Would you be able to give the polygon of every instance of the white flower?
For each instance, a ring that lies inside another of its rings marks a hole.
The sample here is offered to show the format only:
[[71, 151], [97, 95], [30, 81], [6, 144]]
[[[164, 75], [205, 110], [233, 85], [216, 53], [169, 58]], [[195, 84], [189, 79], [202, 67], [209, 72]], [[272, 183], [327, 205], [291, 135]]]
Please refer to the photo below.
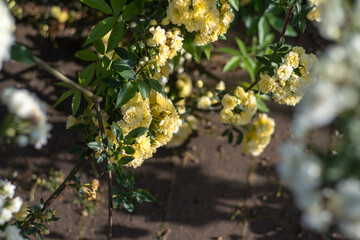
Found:
[[5, 224], [7, 222], [11, 220], [12, 218], [12, 213], [9, 209], [5, 208], [3, 208], [0, 212], [0, 226]]
[[323, 4], [319, 4], [319, 9], [321, 17], [321, 21], [317, 23], [320, 33], [322, 36], [328, 39], [337, 39], [341, 37], [341, 29], [346, 17], [343, 6], [343, 1], [335, 0], [325, 0], [327, 1]]
[[[12, 225], [8, 226], [7, 226], [3, 233], [1, 237], [4, 237], [4, 239], [9, 240], [24, 240], [20, 233], [20, 229]], [[1, 235], [1, 230], [0, 233]]]
[[3, 61], [8, 60], [10, 57], [10, 53], [11, 47], [14, 41], [14, 39], [13, 32], [15, 27], [13, 18], [11, 15], [7, 5], [4, 1], [0, 0], [0, 53], [0, 69], [1, 71]]
[[7, 105], [9, 111], [18, 117], [24, 120], [28, 120], [30, 123], [29, 131], [30, 133], [30, 143], [34, 145], [38, 149], [47, 144], [47, 140], [50, 136], [51, 125], [47, 122], [46, 109], [46, 105], [37, 98], [36, 96], [25, 89], [17, 89], [10, 87], [5, 89], [1, 93], [0, 100]]
[[306, 209], [302, 216], [302, 220], [306, 226], [314, 230], [319, 232], [323, 232], [326, 231], [332, 222], [332, 220], [333, 216], [332, 216], [331, 212], [326, 209], [325, 210], [321, 204], [315, 204]]
[[288, 80], [291, 75], [293, 71], [293, 68], [287, 64], [283, 64], [277, 69], [276, 73], [279, 79], [284, 81]]
[[360, 239], [360, 221], [348, 221], [344, 220], [340, 222], [339, 221], [338, 225], [341, 231], [345, 234], [352, 239]]
[[8, 198], [13, 198], [14, 194], [14, 193], [16, 186], [12, 184], [7, 180], [4, 181], [0, 180], [0, 196], [2, 195], [3, 197]]
[[345, 217], [352, 219], [358, 219], [360, 222], [360, 181], [356, 179], [352, 178], [348, 178], [350, 179], [343, 180], [338, 183], [336, 187], [337, 191], [338, 191], [342, 198], [342, 202], [341, 209], [344, 216]]
[[308, 193], [315, 189], [320, 185], [321, 181], [321, 173], [322, 169], [319, 160], [313, 155], [309, 153], [305, 153], [302, 144], [289, 143], [282, 146], [281, 150], [282, 158], [282, 162], [278, 166], [278, 172], [282, 181], [294, 191], [298, 195]]
[[305, 96], [302, 102], [296, 110], [293, 124], [294, 132], [297, 136], [304, 136], [308, 130], [327, 125], [339, 114], [348, 109], [356, 106], [359, 97], [356, 89], [349, 87], [341, 87], [331, 83], [323, 81], [316, 83]]
[[8, 208], [12, 213], [16, 213], [20, 211], [21, 207], [23, 202], [21, 198], [19, 196], [11, 200], [10, 205], [9, 204]]

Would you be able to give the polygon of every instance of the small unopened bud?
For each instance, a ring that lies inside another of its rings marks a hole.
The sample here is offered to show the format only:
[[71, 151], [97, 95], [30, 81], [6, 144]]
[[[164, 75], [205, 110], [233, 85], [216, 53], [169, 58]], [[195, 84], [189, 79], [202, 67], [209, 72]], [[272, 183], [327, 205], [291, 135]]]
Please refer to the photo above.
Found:
[[130, 25], [131, 28], [135, 28], [137, 25], [137, 23], [136, 22], [132, 22]]
[[150, 66], [151, 71], [152, 70], [156, 69], [155, 68], [155, 67], [152, 63]]
[[142, 50], [145, 46], [145, 45], [142, 41], [140, 44], [139, 42], [139, 46]]
[[165, 85], [168, 81], [168, 80], [165, 76], [161, 76], [159, 79], [159, 83], [163, 85]]
[[47, 212], [46, 215], [46, 219], [48, 219], [48, 220], [52, 218], [52, 214], [49, 212]]
[[136, 50], [136, 46], [134, 45], [132, 45], [131, 48], [132, 51], [135, 51]]
[[50, 233], [49, 229], [44, 229], [44, 233], [45, 235], [49, 235]]
[[150, 20], [149, 24], [153, 26], [157, 25], [157, 21], [155, 19], [151, 19], [153, 20]]
[[196, 83], [199, 88], [202, 88], [204, 84], [202, 80], [198, 80]]
[[154, 27], [150, 27], [149, 30], [150, 33], [153, 33], [155, 29]]
[[168, 18], [165, 18], [161, 20], [161, 24], [165, 26], [169, 24], [170, 22]]
[[186, 60], [191, 60], [192, 59], [192, 55], [190, 53], [186, 53], [184, 57], [185, 57]]
[[140, 66], [142, 66], [146, 63], [142, 60], [140, 60], [139, 63]]
[[146, 55], [143, 59], [143, 61], [147, 62], [149, 59]]

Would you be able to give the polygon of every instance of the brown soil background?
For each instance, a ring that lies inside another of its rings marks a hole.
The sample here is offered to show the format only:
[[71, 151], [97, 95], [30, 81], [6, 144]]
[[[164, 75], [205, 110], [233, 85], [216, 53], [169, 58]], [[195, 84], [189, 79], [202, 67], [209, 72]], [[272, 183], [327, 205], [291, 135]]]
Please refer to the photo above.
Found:
[[[142, 167], [134, 170], [136, 186], [150, 191], [156, 198], [155, 202], [136, 205], [134, 213], [129, 213], [123, 209], [114, 210], [113, 239], [136, 239], [143, 240], [158, 239], [160, 233], [165, 233], [164, 240], [185, 240], [190, 239], [247, 240], [344, 239], [339, 234], [318, 235], [303, 228], [300, 220], [300, 213], [293, 204], [293, 198], [288, 190], [281, 188], [281, 196], [277, 196], [280, 184], [276, 172], [276, 165], [280, 160], [278, 148], [292, 137], [291, 128], [292, 108], [276, 104], [270, 103], [270, 116], [276, 120], [276, 130], [270, 144], [260, 157], [252, 158], [242, 153], [242, 147], [229, 145], [225, 137], [220, 136], [225, 128], [220, 122], [216, 113], [200, 112], [198, 131], [181, 147], [175, 150], [159, 149], [153, 158], [146, 161]], [[49, 119], [53, 127], [49, 143], [39, 151], [29, 148], [21, 149], [9, 146], [0, 146], [0, 176], [11, 180], [17, 186], [16, 194], [21, 195], [26, 202], [29, 198], [31, 188], [34, 183], [32, 176], [46, 177], [50, 168], [60, 170], [67, 175], [79, 157], [66, 151], [76, 140], [81, 138], [80, 132], [65, 130], [66, 117], [71, 114], [71, 103], [69, 99], [55, 108], [50, 108], [66, 89], [53, 85], [58, 80], [36, 66], [10, 61], [5, 64], [0, 76], [0, 89], [6, 86], [24, 87], [35, 93], [48, 104]], [[95, 214], [82, 218], [80, 208], [72, 203], [76, 193], [71, 189], [66, 189], [51, 207], [58, 210], [59, 221], [50, 225], [51, 234], [44, 239], [83, 239], [94, 240], [106, 238], [107, 225], [106, 176], [101, 176], [100, 192], [103, 202], [99, 204]], [[75, 58], [74, 52], [80, 49], [84, 34], [73, 36], [61, 36], [53, 41], [39, 37], [32, 24], [22, 23], [17, 26], [16, 37], [17, 42], [25, 45], [52, 66], [70, 78], [76, 79], [77, 71], [81, 70], [85, 63]], [[194, 81], [201, 78], [210, 86], [215, 86], [219, 79], [224, 80], [228, 86], [234, 86], [240, 81], [249, 81], [245, 71], [239, 69], [223, 74], [221, 68], [231, 56], [213, 53], [211, 62], [203, 60], [200, 68], [192, 67], [190, 73]], [[305, 47], [312, 52], [323, 47], [315, 32], [311, 32], [291, 40]], [[326, 147], [329, 137], [329, 130], [323, 129], [313, 134], [309, 139]], [[96, 177], [89, 161], [80, 171], [82, 182], [88, 182]], [[241, 32], [235, 29], [228, 36], [228, 41], [219, 42], [216, 46], [236, 46], [234, 36], [241, 36]], [[29, 205], [39, 204], [40, 197], [45, 199], [52, 193], [37, 187], [34, 200]], [[14, 170], [19, 174], [16, 178], [13, 174]], [[103, 166], [97, 168], [100, 173]]]

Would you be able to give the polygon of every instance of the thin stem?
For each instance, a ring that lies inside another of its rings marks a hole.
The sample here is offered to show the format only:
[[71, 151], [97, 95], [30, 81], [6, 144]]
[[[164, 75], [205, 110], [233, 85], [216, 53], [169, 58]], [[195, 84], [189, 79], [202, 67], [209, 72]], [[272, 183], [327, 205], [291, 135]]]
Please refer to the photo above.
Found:
[[38, 215], [48, 208], [52, 203], [63, 191], [68, 185], [71, 180], [73, 180], [74, 176], [88, 159], [90, 155], [86, 155], [88, 156], [83, 157], [79, 160], [71, 171], [66, 178], [61, 184], [52, 194], [45, 202], [42, 208], [36, 211], [38, 212], [33, 215], [33, 216], [26, 221], [21, 229], [21, 233], [23, 233], [35, 219]]
[[39, 58], [35, 56], [33, 56], [35, 63], [42, 67], [48, 72], [75, 89], [79, 91], [88, 97], [92, 99], [93, 99], [94, 102], [101, 102], [102, 100], [102, 98], [101, 97], [94, 94], [85, 88], [82, 87], [64, 75], [55, 69], [50, 66], [42, 60]]
[[[281, 39], [283, 38], [289, 25], [291, 19], [293, 15], [293, 13], [295, 9], [296, 4], [293, 4], [289, 9], [289, 10], [286, 17], [284, 26], [281, 33], [279, 37], [279, 39], [276, 45], [275, 51], [274, 51], [273, 55], [277, 55], [276, 54], [279, 48]], [[246, 91], [248, 91], [252, 89], [260, 80], [259, 77], [255, 82], [254, 81]]]
[[[112, 237], [112, 214], [113, 210], [112, 193], [112, 172], [110, 171], [108, 171], [108, 232], [107, 239], [110, 240]], [[105, 132], [101, 114], [100, 103], [98, 102], [96, 102], [95, 109], [96, 109], [99, 126], [101, 134], [101, 140], [105, 133]], [[110, 162], [110, 161], [107, 157], [107, 163], [109, 166]]]

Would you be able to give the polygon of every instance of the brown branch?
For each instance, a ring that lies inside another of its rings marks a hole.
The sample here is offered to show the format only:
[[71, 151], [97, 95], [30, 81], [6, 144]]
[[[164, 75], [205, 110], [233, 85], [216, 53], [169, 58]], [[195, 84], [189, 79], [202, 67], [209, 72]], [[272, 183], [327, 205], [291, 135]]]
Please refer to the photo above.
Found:
[[[289, 9], [289, 10], [286, 17], [284, 26], [281, 33], [279, 37], [279, 39], [276, 45], [276, 48], [273, 54], [273, 55], [277, 55], [276, 54], [279, 48], [281, 39], [283, 38], [289, 25], [291, 19], [293, 15], [294, 9], [295, 11], [296, 4], [293, 4]], [[245, 91], [248, 91], [252, 89], [259, 81], [261, 79], [257, 79], [254, 83], [252, 83], [248, 89]]]
[[35, 63], [42, 67], [48, 72], [75, 89], [79, 91], [85, 95], [90, 98], [95, 102], [101, 102], [102, 100], [102, 98], [101, 97], [94, 94], [85, 88], [82, 87], [64, 75], [55, 69], [50, 66], [49, 65], [39, 58], [35, 56], [33, 56]]
[[[112, 237], [112, 214], [113, 210], [112, 193], [112, 172], [110, 171], [108, 171], [108, 232], [107, 239], [110, 240]], [[105, 131], [102, 119], [101, 111], [100, 106], [100, 102], [96, 102], [95, 109], [96, 109], [99, 126], [101, 135], [101, 140], [104, 135], [105, 135]], [[110, 162], [110, 161], [107, 157], [107, 163], [109, 166]]]
[[45, 202], [42, 208], [38, 210], [37, 211], [34, 215], [25, 222], [21, 229], [21, 233], [23, 233], [36, 218], [39, 213], [41, 213], [49, 207], [52, 203], [63, 191], [69, 184], [70, 181], [73, 180], [74, 176], [88, 159], [90, 155], [86, 155], [88, 156], [83, 157], [79, 160], [71, 171], [66, 178], [61, 184], [52, 194]]

